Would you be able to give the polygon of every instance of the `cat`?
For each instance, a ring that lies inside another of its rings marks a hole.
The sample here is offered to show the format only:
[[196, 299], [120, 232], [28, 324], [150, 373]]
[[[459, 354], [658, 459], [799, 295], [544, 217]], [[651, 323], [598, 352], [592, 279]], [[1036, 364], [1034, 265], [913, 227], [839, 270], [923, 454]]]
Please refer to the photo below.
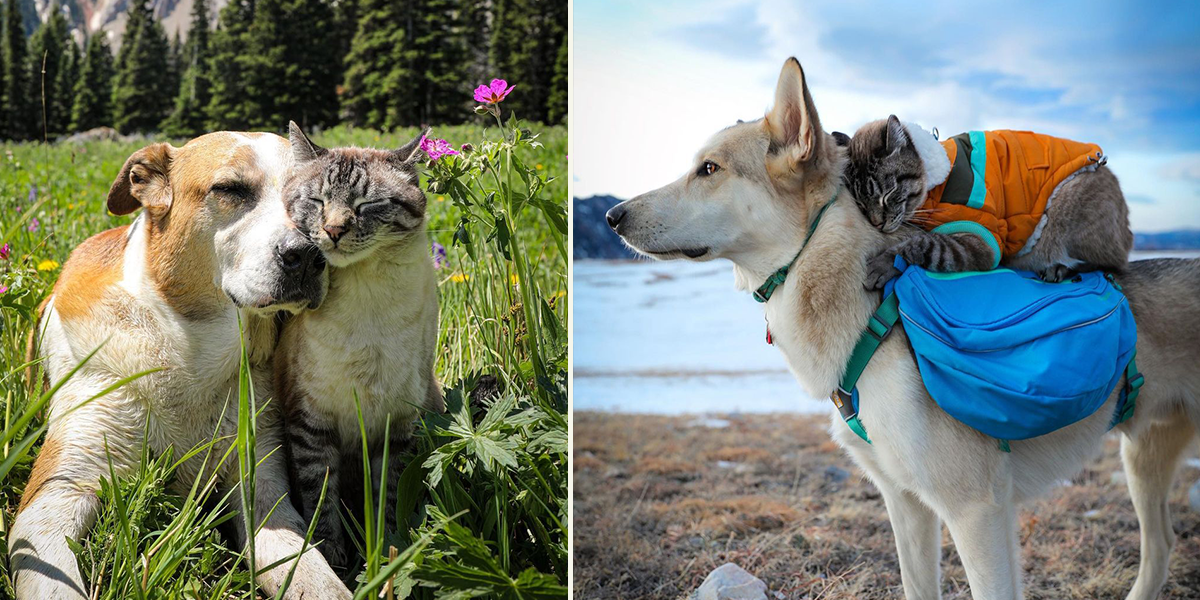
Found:
[[[438, 328], [437, 286], [426, 228], [426, 196], [419, 186], [416, 162], [422, 155], [420, 143], [425, 133], [395, 151], [355, 148], [324, 149], [311, 142], [294, 122], [289, 124], [290, 140], [296, 165], [284, 189], [284, 204], [293, 224], [317, 244], [330, 266], [328, 296], [319, 309], [301, 312], [284, 322], [275, 364], [276, 389], [285, 414], [293, 502], [306, 520], [313, 518], [323, 483], [328, 476], [326, 497], [318, 515], [315, 537], [328, 561], [343, 570], [350, 566], [350, 552], [339, 512], [344, 496], [361, 489], [362, 440], [354, 395], [359, 398], [372, 465], [374, 488], [378, 491], [384, 441], [389, 437], [388, 499], [395, 498], [401, 463], [395, 459], [411, 441], [412, 423], [421, 411], [444, 411], [442, 391], [434, 373]], [[390, 416], [389, 436], [384, 433]]]
[[[1098, 146], [1022, 131], [969, 132], [939, 143], [931, 133], [894, 116], [863, 125], [847, 142], [849, 158], [845, 180], [863, 213], [874, 226], [886, 233], [898, 233], [903, 239], [869, 261], [864, 286], [877, 290], [898, 273], [892, 262], [899, 255], [909, 264], [940, 272], [985, 271], [998, 265], [1035, 272], [1046, 282], [1060, 282], [1080, 272], [1099, 270], [1118, 274], [1125, 268], [1133, 242], [1125, 199]], [[932, 226], [950, 222], [958, 224], [938, 230]]]

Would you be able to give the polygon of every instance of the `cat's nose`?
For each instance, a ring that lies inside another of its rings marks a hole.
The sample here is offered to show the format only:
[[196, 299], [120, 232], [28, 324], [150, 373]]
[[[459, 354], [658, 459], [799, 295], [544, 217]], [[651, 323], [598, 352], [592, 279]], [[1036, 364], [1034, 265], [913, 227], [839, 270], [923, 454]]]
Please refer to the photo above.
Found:
[[323, 229], [334, 243], [336, 243], [346, 230], [346, 226], [332, 225], [324, 225]]

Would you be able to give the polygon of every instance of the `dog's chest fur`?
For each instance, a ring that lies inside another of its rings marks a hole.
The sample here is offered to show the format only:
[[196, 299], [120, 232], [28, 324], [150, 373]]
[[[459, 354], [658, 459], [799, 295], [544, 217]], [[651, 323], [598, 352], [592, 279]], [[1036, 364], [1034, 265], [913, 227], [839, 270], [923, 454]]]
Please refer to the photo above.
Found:
[[408, 425], [431, 393], [437, 334], [437, 304], [436, 283], [432, 264], [425, 250], [425, 236], [415, 236], [400, 248], [380, 248], [369, 258], [331, 272], [329, 296], [319, 310], [304, 312], [285, 326], [282, 351], [287, 357], [284, 376], [291, 382], [287, 404], [303, 403], [305, 409], [333, 422], [343, 445], [358, 447], [360, 436], [354, 394], [358, 394], [369, 439], [380, 440], [389, 414], [393, 431]]

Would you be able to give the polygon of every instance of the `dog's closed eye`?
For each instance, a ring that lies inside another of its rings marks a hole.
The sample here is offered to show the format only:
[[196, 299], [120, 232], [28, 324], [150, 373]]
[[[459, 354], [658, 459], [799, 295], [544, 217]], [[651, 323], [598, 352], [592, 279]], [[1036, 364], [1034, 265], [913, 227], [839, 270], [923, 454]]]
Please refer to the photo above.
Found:
[[239, 201], [248, 199], [252, 193], [250, 186], [242, 182], [219, 182], [213, 184], [210, 188], [210, 193], [220, 194]]

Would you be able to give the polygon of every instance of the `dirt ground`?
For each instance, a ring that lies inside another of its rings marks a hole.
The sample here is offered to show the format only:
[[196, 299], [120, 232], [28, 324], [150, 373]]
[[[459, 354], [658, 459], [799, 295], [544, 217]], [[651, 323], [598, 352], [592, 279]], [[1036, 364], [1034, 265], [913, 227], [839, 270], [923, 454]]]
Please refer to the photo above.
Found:
[[[733, 561], [765, 581], [773, 598], [875, 599], [903, 597], [893, 536], [880, 495], [828, 436], [826, 416], [744, 415], [713, 418], [648, 416], [579, 412], [574, 414], [574, 591], [578, 598], [681, 598], [696, 588], [713, 568]], [[1130, 588], [1137, 572], [1139, 541], [1137, 521], [1123, 481], [1116, 435], [1107, 440], [1104, 453], [1069, 483], [1020, 512], [1027, 599], [1122, 599]], [[1200, 471], [1192, 464], [1184, 466], [1171, 497], [1172, 519], [1177, 536], [1169, 581], [1161, 599], [1200, 598], [1200, 515], [1187, 507], [1187, 488], [1200, 477]], [[970, 599], [965, 574], [948, 533], [943, 534], [943, 589], [945, 599]]]

